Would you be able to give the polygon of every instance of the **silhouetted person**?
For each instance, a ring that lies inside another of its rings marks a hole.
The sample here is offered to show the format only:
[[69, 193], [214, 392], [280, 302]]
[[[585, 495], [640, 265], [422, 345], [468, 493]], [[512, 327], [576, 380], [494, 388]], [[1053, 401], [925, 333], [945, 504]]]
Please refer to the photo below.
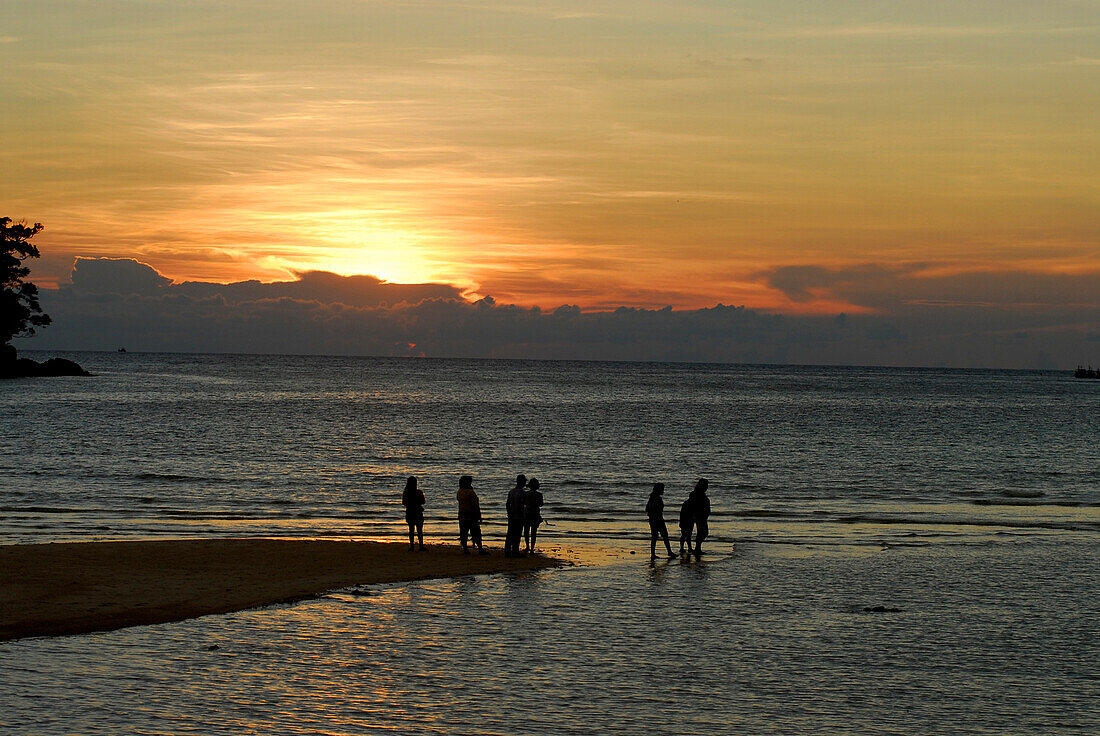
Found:
[[655, 550], [657, 541], [659, 537], [663, 540], [670, 558], [678, 556], [672, 550], [666, 525], [663, 515], [664, 504], [663, 497], [664, 483], [655, 483], [645, 508], [649, 521], [651, 533], [651, 560], [657, 557]]
[[409, 477], [402, 494], [402, 503], [405, 508], [405, 517], [408, 528], [410, 551], [414, 550], [414, 531], [418, 539], [420, 549], [424, 550], [423, 535], [423, 530], [425, 498], [423, 492], [417, 488], [417, 481], [415, 477]]
[[536, 542], [538, 527], [542, 523], [541, 510], [544, 500], [543, 495], [539, 490], [540, 484], [537, 479], [533, 478], [528, 481], [527, 488], [524, 498], [524, 510], [523, 535], [525, 542], [525, 551], [533, 554]]
[[694, 499], [694, 492], [692, 492], [686, 500], [682, 503], [680, 510], [678, 523], [680, 530], [680, 547], [679, 551], [682, 555], [686, 550], [689, 554], [692, 550], [692, 533], [694, 525], [694, 511], [693, 507]]
[[505, 544], [505, 556], [513, 557], [520, 556], [519, 546], [524, 524], [526, 487], [527, 479], [525, 475], [521, 474], [516, 477], [516, 486], [507, 494], [506, 509], [508, 523]]
[[467, 546], [467, 536], [478, 549], [480, 555], [488, 554], [482, 545], [481, 529], [480, 525], [482, 519], [479, 499], [472, 486], [472, 476], [466, 475], [460, 477], [457, 495], [460, 536], [460, 541], [464, 555], [469, 553]]
[[695, 546], [694, 551], [696, 555], [701, 555], [701, 545], [708, 535], [709, 531], [708, 521], [711, 511], [711, 504], [706, 492], [709, 486], [709, 481], [702, 477], [697, 483], [691, 495], [694, 499], [692, 506], [693, 519], [696, 531]]

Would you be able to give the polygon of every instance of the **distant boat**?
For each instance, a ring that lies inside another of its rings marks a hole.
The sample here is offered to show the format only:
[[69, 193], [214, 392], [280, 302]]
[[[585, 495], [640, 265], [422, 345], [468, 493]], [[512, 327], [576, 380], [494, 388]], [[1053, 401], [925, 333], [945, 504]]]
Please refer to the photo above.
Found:
[[126, 353], [127, 351], [125, 347], [121, 347], [116, 351], [119, 353]]
[[1074, 373], [1074, 377], [1080, 379], [1100, 379], [1100, 369], [1094, 370], [1091, 365], [1087, 368], [1078, 365]]

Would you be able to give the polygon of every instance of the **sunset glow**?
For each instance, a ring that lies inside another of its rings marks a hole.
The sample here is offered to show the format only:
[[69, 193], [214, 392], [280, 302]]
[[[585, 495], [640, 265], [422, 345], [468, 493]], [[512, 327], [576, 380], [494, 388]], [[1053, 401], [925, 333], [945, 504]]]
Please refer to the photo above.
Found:
[[1097, 6], [1093, 3], [774, 3], [552, 3], [350, 2], [103, 2], [89, 5], [39, 0], [4, 4], [2, 150], [5, 215], [46, 223], [35, 276], [45, 287], [66, 284], [75, 256], [135, 258], [177, 281], [289, 280], [304, 269], [373, 275], [394, 282], [440, 281], [503, 303], [609, 309], [619, 306], [698, 308], [724, 303], [795, 314], [876, 312], [873, 296], [836, 289], [837, 278], [793, 290], [779, 287], [776, 272], [903, 272], [927, 288], [911, 297], [926, 304], [959, 297], [950, 279], [977, 271], [1044, 284], [1066, 273], [1100, 277], [1097, 114], [1100, 110]]

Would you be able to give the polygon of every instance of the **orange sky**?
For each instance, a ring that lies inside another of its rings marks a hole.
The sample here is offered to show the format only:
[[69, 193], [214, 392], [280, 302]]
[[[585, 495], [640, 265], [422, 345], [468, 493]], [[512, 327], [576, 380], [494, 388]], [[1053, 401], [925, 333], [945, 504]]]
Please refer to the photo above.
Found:
[[867, 305], [828, 287], [808, 290], [795, 301], [768, 275], [790, 265], [835, 269], [882, 267], [941, 276], [995, 270], [1022, 275], [1097, 273], [1100, 268], [1100, 7], [1094, 2], [679, 2], [394, 2], [251, 0], [221, 2], [8, 0], [1, 11], [3, 216], [45, 223], [35, 277], [45, 285], [64, 282], [76, 256], [135, 257], [176, 280], [285, 280], [306, 269], [372, 274], [395, 281], [446, 281], [504, 303], [705, 307], [719, 302], [795, 312], [859, 311]]

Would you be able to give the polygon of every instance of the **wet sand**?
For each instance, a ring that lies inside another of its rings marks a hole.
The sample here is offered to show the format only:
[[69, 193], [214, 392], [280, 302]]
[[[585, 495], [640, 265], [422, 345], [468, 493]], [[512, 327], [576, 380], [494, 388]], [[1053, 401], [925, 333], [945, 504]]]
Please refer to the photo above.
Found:
[[328, 590], [347, 586], [538, 569], [562, 564], [558, 559], [540, 555], [511, 560], [496, 549], [490, 556], [463, 555], [455, 545], [430, 544], [425, 551], [410, 552], [406, 543], [251, 538], [247, 539], [216, 539], [88, 542], [0, 546], [0, 641], [33, 636], [73, 634], [174, 621], [316, 596]]

